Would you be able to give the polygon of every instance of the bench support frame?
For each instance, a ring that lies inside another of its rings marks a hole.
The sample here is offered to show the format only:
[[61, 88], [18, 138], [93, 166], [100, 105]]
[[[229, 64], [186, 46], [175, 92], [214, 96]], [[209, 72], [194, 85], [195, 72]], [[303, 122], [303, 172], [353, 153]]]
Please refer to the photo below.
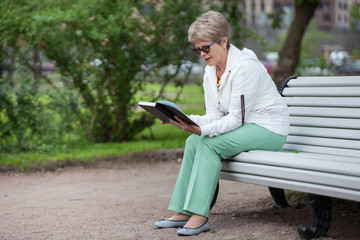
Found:
[[286, 199], [285, 194], [283, 189], [276, 188], [272, 187], [269, 187], [269, 190], [273, 199], [275, 203], [274, 207], [277, 208], [284, 208], [289, 207], [289, 206]]
[[308, 227], [301, 225], [298, 226], [298, 232], [301, 238], [306, 239], [310, 239], [323, 237], [327, 236], [327, 233], [330, 227], [332, 216], [332, 201], [331, 197], [321, 196], [320, 195], [308, 194], [307, 206], [309, 207], [311, 220], [311, 225]]

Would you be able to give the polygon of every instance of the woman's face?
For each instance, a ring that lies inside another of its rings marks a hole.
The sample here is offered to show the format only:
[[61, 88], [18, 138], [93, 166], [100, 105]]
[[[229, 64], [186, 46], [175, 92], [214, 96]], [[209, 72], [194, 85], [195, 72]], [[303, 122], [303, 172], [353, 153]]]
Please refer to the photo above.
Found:
[[[227, 59], [227, 50], [226, 46], [227, 42], [227, 39], [223, 39], [221, 46], [220, 44], [216, 42], [210, 47], [210, 50], [207, 54], [203, 51], [201, 51], [200, 56], [206, 61], [209, 66], [219, 66], [225, 64]], [[205, 46], [209, 46], [212, 42], [211, 42], [199, 40], [195, 42], [195, 48], [201, 48]]]

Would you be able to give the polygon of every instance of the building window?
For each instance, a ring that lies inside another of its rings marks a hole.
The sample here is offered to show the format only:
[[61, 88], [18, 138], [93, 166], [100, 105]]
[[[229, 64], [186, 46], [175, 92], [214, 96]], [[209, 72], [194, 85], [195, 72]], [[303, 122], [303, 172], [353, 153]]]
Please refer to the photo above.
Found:
[[320, 2], [319, 4], [319, 8], [323, 10], [329, 10], [330, 8], [330, 2], [326, 2], [324, 3]]
[[274, 10], [278, 10], [281, 9], [281, 4], [276, 2], [275, 2], [273, 6]]
[[328, 14], [324, 14], [322, 17], [325, 22], [330, 22], [331, 20], [331, 16]]
[[343, 3], [342, 2], [338, 2], [338, 7], [339, 9], [343, 9]]
[[255, 24], [255, 0], [252, 0], [251, 5], [252, 10], [251, 8], [252, 25], [253, 24]]

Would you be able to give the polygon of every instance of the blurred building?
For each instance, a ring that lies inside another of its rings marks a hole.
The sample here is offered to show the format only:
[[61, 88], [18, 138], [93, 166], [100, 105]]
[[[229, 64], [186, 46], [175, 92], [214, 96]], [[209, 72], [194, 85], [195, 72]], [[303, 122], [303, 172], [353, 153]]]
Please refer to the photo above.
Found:
[[350, 29], [350, 4], [351, 4], [349, 0], [322, 0], [319, 5], [315, 13], [315, 16], [317, 20], [317, 24], [319, 28], [328, 30], [337, 29]]
[[[334, 45], [341, 46], [342, 50], [348, 51], [350, 53], [356, 46], [360, 48], [360, 31], [354, 31], [350, 29], [350, 9], [352, 4], [360, 4], [360, 0], [321, 0], [314, 14], [318, 28], [332, 34], [332, 39], [324, 39], [323, 45]], [[282, 29], [287, 29], [291, 23], [294, 15], [295, 7], [295, 0], [243, 0], [242, 7], [246, 16], [246, 25], [255, 29], [268, 41], [272, 41], [276, 35], [276, 31], [272, 28], [272, 19], [268, 16], [280, 16], [281, 21], [280, 21]], [[250, 46], [261, 52], [260, 47], [255, 45], [256, 46]]]
[[275, 14], [280, 11], [284, 11], [283, 18], [282, 20], [289, 24], [291, 21], [291, 16], [289, 19], [289, 13], [291, 14], [293, 11], [293, 4], [294, 4], [293, 0], [243, 0], [243, 8], [246, 15], [246, 24], [249, 26], [259, 26], [263, 27], [271, 25], [271, 21], [269, 21], [269, 14]]
[[[268, 14], [274, 14], [282, 11], [282, 23], [286, 25], [290, 24], [294, 11], [294, 0], [244, 0], [243, 7], [245, 11], [246, 15], [246, 24], [253, 26], [265, 26], [269, 24]], [[350, 5], [358, 0], [321, 0], [315, 13], [314, 16], [317, 20], [318, 27], [322, 29], [330, 30], [337, 29], [350, 29]]]

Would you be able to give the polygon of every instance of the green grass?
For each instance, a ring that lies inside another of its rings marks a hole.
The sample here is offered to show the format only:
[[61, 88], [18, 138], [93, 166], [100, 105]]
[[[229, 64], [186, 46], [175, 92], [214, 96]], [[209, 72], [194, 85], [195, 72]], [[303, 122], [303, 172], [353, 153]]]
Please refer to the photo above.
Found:
[[[184, 139], [175, 139], [163, 141], [137, 141], [122, 143], [105, 143], [87, 144], [58, 152], [46, 154], [47, 153], [29, 153], [7, 154], [0, 154], [0, 164], [3, 170], [7, 170], [28, 171], [32, 169], [51, 169], [55, 166], [61, 166], [64, 162], [75, 164], [78, 162], [84, 164], [93, 164], [95, 160], [107, 157], [113, 157], [131, 153], [151, 150], [183, 147]], [[58, 161], [58, 165], [54, 163]]]
[[[35, 169], [51, 169], [68, 164], [93, 164], [98, 159], [119, 156], [130, 153], [160, 149], [180, 148], [184, 147], [185, 140], [190, 134], [179, 129], [171, 125], [161, 125], [160, 120], [156, 120], [156, 123], [150, 128], [144, 130], [136, 136], [134, 141], [119, 143], [84, 143], [75, 145], [71, 148], [68, 148], [54, 152], [48, 153], [38, 153], [34, 152], [9, 154], [0, 153], [0, 170], [7, 171], [7, 170], [28, 171]], [[183, 110], [187, 114], [204, 114], [202, 87], [197, 85], [186, 85], [178, 103], [177, 103]], [[175, 94], [178, 89], [173, 85], [166, 87], [166, 94], [169, 95]], [[150, 84], [146, 88], [154, 91], [158, 89], [160, 85]]]
[[[203, 104], [204, 100], [203, 95], [203, 90], [202, 85], [193, 84], [189, 84], [184, 86], [182, 93], [180, 97], [179, 101], [175, 102], [181, 107], [185, 104], [193, 105], [194, 104]], [[149, 101], [153, 99], [154, 95], [156, 95], [160, 88], [160, 84], [156, 83], [149, 83], [145, 85], [145, 90], [137, 94], [136, 98], [135, 96], [136, 101]], [[173, 100], [180, 89], [180, 87], [173, 84], [170, 84], [165, 87], [165, 95], [164, 99]]]

